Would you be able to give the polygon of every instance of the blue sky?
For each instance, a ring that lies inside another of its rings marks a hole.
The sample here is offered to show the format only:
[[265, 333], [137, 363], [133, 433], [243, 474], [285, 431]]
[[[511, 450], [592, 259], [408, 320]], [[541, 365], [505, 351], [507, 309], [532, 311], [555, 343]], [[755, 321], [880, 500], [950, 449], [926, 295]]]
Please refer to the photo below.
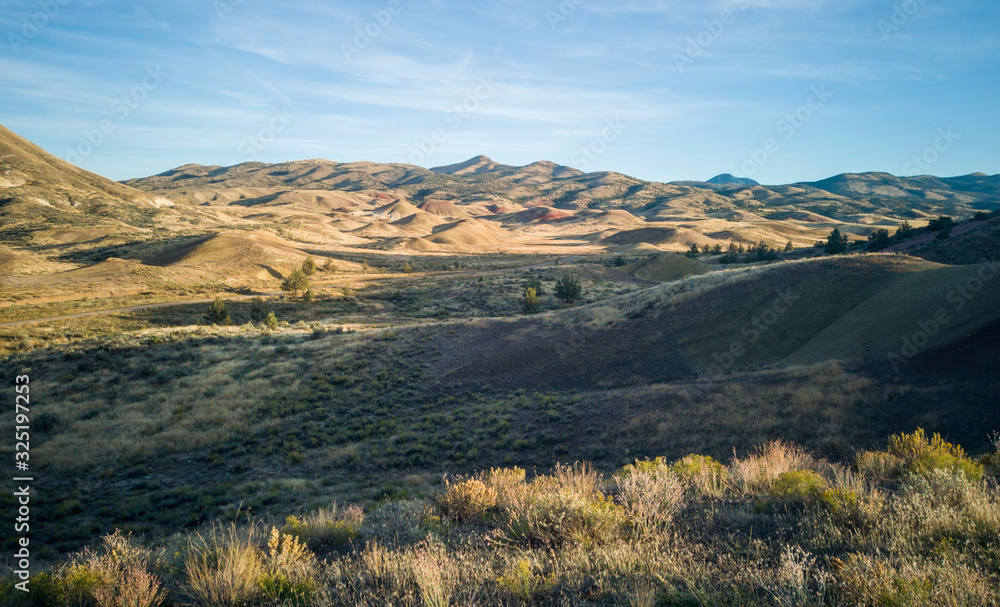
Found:
[[844, 172], [877, 171], [948, 176], [980, 171], [1000, 174], [1000, 4], [994, 0], [746, 0], [668, 1], [391, 0], [279, 3], [256, 0], [173, 0], [169, 2], [124, 2], [113, 0], [0, 1], [0, 124], [82, 167], [117, 180], [154, 174], [187, 163], [229, 165], [250, 160], [273, 162], [308, 158], [409, 162], [430, 168], [484, 154], [501, 163], [520, 165], [543, 159], [587, 170], [613, 170], [649, 180], [705, 179], [729, 171], [769, 184], [820, 179]]

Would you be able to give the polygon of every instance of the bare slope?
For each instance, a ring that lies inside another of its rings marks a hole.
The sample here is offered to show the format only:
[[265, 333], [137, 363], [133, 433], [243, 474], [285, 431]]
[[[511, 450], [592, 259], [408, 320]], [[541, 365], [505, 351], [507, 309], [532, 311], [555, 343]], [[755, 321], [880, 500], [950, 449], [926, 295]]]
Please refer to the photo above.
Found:
[[658, 282], [668, 282], [691, 276], [707, 273], [711, 270], [710, 266], [676, 253], [667, 252], [622, 267], [620, 270], [641, 279]]

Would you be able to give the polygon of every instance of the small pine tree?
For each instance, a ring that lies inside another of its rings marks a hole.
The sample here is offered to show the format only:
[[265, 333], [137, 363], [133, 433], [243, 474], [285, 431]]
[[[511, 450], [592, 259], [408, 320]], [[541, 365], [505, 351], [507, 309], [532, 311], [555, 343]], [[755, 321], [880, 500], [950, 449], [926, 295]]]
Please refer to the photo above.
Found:
[[321, 269], [325, 273], [329, 274], [335, 272], [335, 267], [332, 258], [326, 258]]
[[749, 252], [749, 257], [748, 261], [771, 261], [777, 259], [776, 251], [767, 245], [765, 241], [761, 240], [757, 244], [750, 247]]
[[404, 262], [403, 272], [408, 274], [413, 272], [413, 269], [408, 262]]
[[580, 298], [582, 293], [582, 287], [579, 281], [570, 275], [564, 275], [556, 284], [555, 293], [556, 297], [567, 304], [571, 304]]
[[214, 324], [229, 324], [231, 321], [224, 301], [220, 298], [216, 297], [209, 307], [208, 318]]
[[824, 248], [825, 253], [832, 255], [840, 254], [846, 251], [849, 242], [846, 236], [842, 235], [839, 230], [835, 228], [828, 237], [827, 242]]
[[309, 280], [304, 271], [300, 269], [295, 269], [283, 282], [280, 288], [284, 291], [293, 293], [297, 297], [299, 291], [303, 291], [309, 289]]
[[712, 253], [717, 255], [722, 253], [722, 248], [721, 244], [717, 243], [718, 244], [715, 244], [712, 250]]
[[310, 255], [303, 263], [301, 269], [302, 271], [307, 277], [315, 274], [317, 270], [317, 267], [314, 259]]
[[903, 223], [899, 225], [893, 237], [898, 241], [907, 239], [911, 237], [914, 233], [914, 229], [908, 221], [904, 221]]
[[889, 233], [887, 229], [878, 229], [868, 237], [867, 250], [870, 251], [878, 251], [889, 247], [892, 243]]
[[711, 249], [710, 245], [706, 244], [702, 247], [702, 254], [707, 255], [711, 253]]
[[956, 225], [953, 219], [949, 216], [941, 216], [936, 219], [930, 221], [927, 226], [928, 231], [937, 231], [950, 229]]
[[522, 309], [525, 315], [536, 314], [540, 311], [540, 306], [537, 293], [536, 293], [535, 289], [528, 287], [524, 293], [524, 298], [522, 302]]
[[784, 248], [784, 252], [790, 252], [794, 250], [794, 246], [791, 240], [788, 240]]
[[265, 302], [261, 297], [257, 296], [251, 302], [251, 310], [250, 314], [252, 322], [262, 322], [268, 317], [269, 310]]
[[619, 255], [614, 261], [614, 267], [621, 267], [627, 265], [627, 261], [626, 260], [623, 256]]
[[265, 320], [265, 324], [269, 330], [277, 330], [279, 324], [273, 311], [271, 311], [268, 315]]
[[303, 298], [304, 302], [310, 303], [315, 300], [315, 294], [313, 288], [307, 288], [304, 293]]
[[692, 243], [686, 255], [688, 258], [693, 258], [699, 255], [700, 251], [697, 244]]

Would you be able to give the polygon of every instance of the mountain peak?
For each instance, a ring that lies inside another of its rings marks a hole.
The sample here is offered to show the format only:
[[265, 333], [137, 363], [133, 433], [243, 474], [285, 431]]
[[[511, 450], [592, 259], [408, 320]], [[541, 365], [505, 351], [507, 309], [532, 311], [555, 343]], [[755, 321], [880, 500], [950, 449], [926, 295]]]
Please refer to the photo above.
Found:
[[498, 169], [511, 168], [497, 163], [485, 155], [479, 155], [463, 162], [429, 169], [435, 173], [453, 175], [464, 175], [484, 173], [493, 171]]
[[724, 173], [716, 176], [706, 181], [708, 183], [718, 185], [727, 185], [736, 184], [754, 186], [759, 186], [760, 184], [755, 180], [748, 178], [740, 178], [728, 173]]

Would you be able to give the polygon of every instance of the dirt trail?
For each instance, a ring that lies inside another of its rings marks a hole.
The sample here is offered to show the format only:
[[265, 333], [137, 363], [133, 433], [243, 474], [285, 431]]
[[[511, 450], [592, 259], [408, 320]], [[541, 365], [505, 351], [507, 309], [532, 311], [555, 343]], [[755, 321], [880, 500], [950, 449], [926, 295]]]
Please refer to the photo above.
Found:
[[[350, 283], [364, 282], [369, 283], [403, 281], [421, 278], [443, 278], [461, 276], [487, 275], [515, 271], [531, 270], [551, 265], [580, 259], [582, 254], [532, 265], [506, 269], [462, 271], [421, 274], [412, 274], [404, 276], [382, 276], [350, 275], [338, 278], [338, 280], [314, 284], [313, 288], [322, 289]], [[48, 317], [6, 322], [0, 323], [0, 327], [12, 327], [54, 321], [68, 320], [76, 318], [140, 311], [176, 306], [204, 304], [211, 303], [215, 298], [205, 298], [136, 305]], [[223, 297], [224, 301], [234, 301], [247, 300], [259, 296], [270, 296], [283, 295], [284, 291], [276, 291], [246, 295]]]

